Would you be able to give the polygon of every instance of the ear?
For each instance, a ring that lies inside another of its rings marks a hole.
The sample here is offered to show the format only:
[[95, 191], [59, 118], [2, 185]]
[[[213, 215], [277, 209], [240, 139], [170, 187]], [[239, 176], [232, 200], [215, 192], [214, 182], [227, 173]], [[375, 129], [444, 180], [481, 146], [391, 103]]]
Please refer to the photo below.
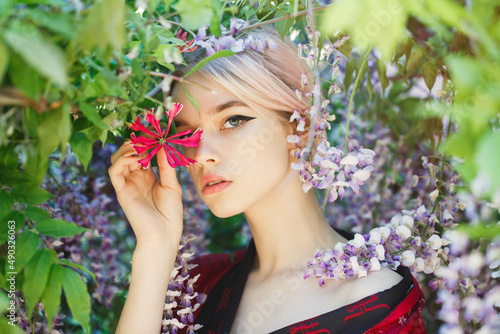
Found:
[[298, 135], [300, 139], [300, 144], [294, 143], [289, 143], [288, 145], [290, 150], [296, 149], [300, 147], [304, 147], [308, 141], [310, 136], [310, 119], [306, 118], [301, 124], [296, 120], [292, 121], [287, 124], [287, 135]]

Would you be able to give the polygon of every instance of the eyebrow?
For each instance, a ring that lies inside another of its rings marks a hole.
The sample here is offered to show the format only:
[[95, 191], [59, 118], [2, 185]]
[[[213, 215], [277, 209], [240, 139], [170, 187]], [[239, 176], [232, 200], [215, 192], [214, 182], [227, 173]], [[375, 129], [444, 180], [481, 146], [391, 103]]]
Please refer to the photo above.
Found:
[[[208, 115], [212, 116], [232, 107], [247, 107], [249, 106], [245, 103], [241, 101], [237, 100], [232, 100], [225, 103], [216, 106], [208, 110]], [[178, 127], [185, 126], [189, 126], [188, 122], [185, 121], [181, 119], [179, 120], [174, 120], [175, 126]]]

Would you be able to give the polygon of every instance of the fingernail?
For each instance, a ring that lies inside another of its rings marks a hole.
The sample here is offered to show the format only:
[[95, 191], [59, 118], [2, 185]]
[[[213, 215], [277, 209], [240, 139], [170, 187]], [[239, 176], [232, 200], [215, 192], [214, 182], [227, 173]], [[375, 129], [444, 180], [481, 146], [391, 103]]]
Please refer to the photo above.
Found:
[[135, 153], [137, 152], [131, 151], [133, 152], [129, 152], [125, 154], [124, 153], [124, 157], [137, 156], [139, 156]]

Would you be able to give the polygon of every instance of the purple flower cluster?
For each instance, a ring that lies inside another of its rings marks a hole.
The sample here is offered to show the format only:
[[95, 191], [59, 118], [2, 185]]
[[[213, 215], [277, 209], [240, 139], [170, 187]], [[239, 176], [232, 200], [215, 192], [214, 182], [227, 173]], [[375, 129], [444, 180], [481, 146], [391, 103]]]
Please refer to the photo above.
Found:
[[451, 230], [444, 234], [451, 241], [450, 250], [448, 255], [449, 265], [438, 268], [435, 272], [435, 278], [430, 283], [430, 287], [437, 292], [437, 303], [441, 304], [441, 308], [438, 313], [438, 317], [445, 323], [440, 329], [440, 333], [494, 333], [500, 329], [500, 315], [498, 311], [500, 304], [500, 238], [498, 237], [489, 243], [480, 245], [469, 238], [467, 234]]
[[372, 229], [369, 234], [355, 234], [354, 238], [346, 243], [338, 243], [333, 250], [329, 249], [323, 252], [318, 251], [314, 260], [309, 261], [307, 271], [304, 278], [313, 276], [319, 278], [319, 286], [323, 285], [326, 279], [347, 279], [367, 276], [368, 270], [373, 271], [379, 270], [383, 266], [395, 269], [400, 265], [408, 266], [412, 272], [424, 272], [429, 275], [437, 269], [441, 263], [441, 259], [447, 259], [447, 249], [442, 247], [450, 243], [435, 232], [436, 215], [427, 213], [426, 207], [422, 206], [416, 210], [404, 211], [402, 215], [397, 215], [392, 218], [390, 223], [383, 226]]
[[179, 252], [176, 259], [169, 284], [164, 310], [164, 316], [162, 322], [162, 333], [169, 333], [176, 334], [181, 330], [186, 333], [192, 334], [203, 326], [194, 323], [194, 313], [206, 299], [206, 295], [196, 293], [194, 287], [201, 274], [191, 277], [189, 271], [198, 265], [189, 264], [188, 261], [195, 253], [190, 251], [190, 242], [196, 239], [196, 235], [183, 238], [179, 247]]
[[[338, 197], [343, 198], [345, 192], [345, 188], [351, 188], [355, 193], [359, 195], [360, 188], [370, 176], [374, 168], [368, 164], [373, 163], [374, 151], [360, 147], [354, 139], [349, 142], [349, 153], [345, 154], [342, 150], [336, 147], [330, 147], [329, 141], [323, 140], [314, 148], [314, 155], [309, 153], [310, 147], [298, 149], [294, 152], [294, 156], [298, 158], [300, 162], [292, 164], [292, 168], [300, 171], [300, 178], [304, 183], [303, 187], [305, 192], [314, 187], [320, 189], [327, 189], [329, 192], [329, 202], [334, 202]], [[288, 142], [296, 142], [297, 135], [289, 135]], [[310, 159], [303, 159], [310, 156], [313, 157]]]
[[236, 53], [251, 49], [263, 52], [266, 49], [273, 49], [277, 47], [277, 44], [271, 39], [269, 37], [251, 33], [247, 35], [242, 35], [240, 31], [248, 26], [248, 22], [234, 17], [230, 21], [230, 26], [228, 31], [224, 26], [221, 25], [221, 36], [217, 37], [213, 35], [207, 37], [206, 31], [209, 26], [205, 26], [199, 29], [196, 38], [196, 44], [206, 49], [206, 55], [207, 57], [221, 50], [230, 50]]
[[[58, 168], [59, 175], [53, 179], [47, 179], [46, 184], [47, 189], [56, 196], [55, 200], [48, 202], [48, 209], [54, 218], [59, 218], [92, 230], [70, 238], [47, 239], [47, 243], [51, 245], [61, 258], [67, 258], [71, 261], [91, 268], [95, 275], [98, 284], [91, 289], [92, 297], [109, 308], [113, 299], [120, 290], [117, 284], [118, 278], [126, 272], [125, 263], [118, 257], [119, 253], [125, 251], [126, 247], [122, 242], [116, 242], [124, 234], [120, 231], [124, 226], [123, 217], [116, 217], [121, 222], [110, 223], [117, 214], [108, 207], [114, 201], [101, 190], [110, 183], [102, 176], [91, 179], [87, 176], [76, 176], [79, 171], [75, 168], [77, 164], [74, 156], [68, 152], [66, 158]], [[109, 149], [103, 150], [102, 154], [106, 154]]]

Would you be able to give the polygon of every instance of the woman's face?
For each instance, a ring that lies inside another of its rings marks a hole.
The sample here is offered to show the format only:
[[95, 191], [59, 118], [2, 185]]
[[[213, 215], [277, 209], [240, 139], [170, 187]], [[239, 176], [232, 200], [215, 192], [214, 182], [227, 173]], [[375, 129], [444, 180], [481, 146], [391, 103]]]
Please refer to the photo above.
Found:
[[183, 108], [174, 120], [178, 131], [201, 128], [204, 133], [197, 148], [183, 148], [184, 155], [197, 161], [189, 170], [195, 185], [203, 200], [217, 217], [228, 217], [243, 212], [264, 201], [268, 203], [279, 193], [280, 185], [289, 173], [293, 172], [290, 167], [291, 158], [289, 145], [286, 140], [287, 135], [292, 133], [292, 127], [288, 130], [274, 115], [262, 114], [254, 110], [217, 84], [196, 73], [187, 79], [218, 92], [216, 95], [208, 90], [189, 84], [184, 85], [185, 89], [199, 103], [199, 110], [194, 107], [179, 84], [174, 91], [174, 100], [183, 104]]

